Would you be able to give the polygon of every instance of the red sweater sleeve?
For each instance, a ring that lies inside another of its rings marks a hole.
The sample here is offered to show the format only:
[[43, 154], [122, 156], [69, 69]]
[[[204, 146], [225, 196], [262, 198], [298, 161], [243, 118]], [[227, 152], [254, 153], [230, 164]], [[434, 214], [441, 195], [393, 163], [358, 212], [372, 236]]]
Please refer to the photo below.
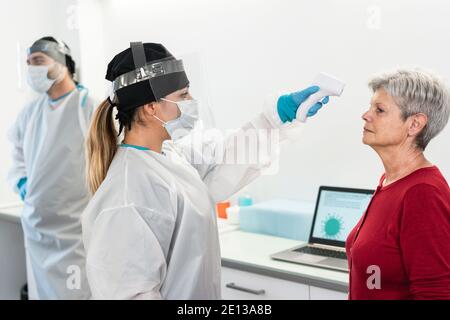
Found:
[[409, 279], [410, 291], [414, 299], [450, 299], [450, 204], [446, 193], [431, 185], [423, 183], [410, 188], [405, 195], [404, 200], [400, 231], [400, 244], [403, 262]]

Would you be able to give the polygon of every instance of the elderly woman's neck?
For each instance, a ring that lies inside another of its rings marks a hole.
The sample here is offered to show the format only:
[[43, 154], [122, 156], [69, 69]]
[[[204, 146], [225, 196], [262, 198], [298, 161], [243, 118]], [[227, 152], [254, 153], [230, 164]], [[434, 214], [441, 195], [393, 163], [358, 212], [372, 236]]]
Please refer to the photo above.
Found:
[[422, 150], [418, 148], [409, 148], [406, 150], [399, 147], [392, 148], [380, 150], [376, 150], [380, 157], [383, 163], [385, 170], [385, 180], [382, 185], [387, 185], [396, 181], [400, 179], [421, 168], [432, 166], [432, 165], [425, 157]]

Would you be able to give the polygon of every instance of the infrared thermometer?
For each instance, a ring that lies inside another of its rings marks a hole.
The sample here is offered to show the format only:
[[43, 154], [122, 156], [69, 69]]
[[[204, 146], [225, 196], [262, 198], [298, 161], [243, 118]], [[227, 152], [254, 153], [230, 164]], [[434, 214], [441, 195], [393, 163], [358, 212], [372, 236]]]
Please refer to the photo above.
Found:
[[344, 89], [345, 83], [331, 75], [324, 73], [319, 73], [316, 77], [312, 83], [312, 85], [321, 87], [319, 91], [313, 94], [304, 102], [300, 106], [297, 111], [296, 117], [296, 121], [305, 122], [307, 118], [307, 114], [310, 108], [315, 104], [320, 101], [327, 96], [340, 96]]

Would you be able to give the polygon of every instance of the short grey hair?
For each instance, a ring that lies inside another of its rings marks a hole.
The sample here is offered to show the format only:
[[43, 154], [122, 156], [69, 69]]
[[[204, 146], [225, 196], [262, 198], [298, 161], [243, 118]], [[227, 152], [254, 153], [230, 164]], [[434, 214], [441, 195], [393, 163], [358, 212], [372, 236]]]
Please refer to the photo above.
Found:
[[394, 100], [401, 110], [403, 120], [417, 113], [423, 113], [428, 117], [428, 121], [426, 125], [416, 138], [415, 144], [421, 149], [424, 150], [432, 138], [433, 138], [444, 129], [449, 119], [450, 111], [449, 91], [445, 83], [439, 78], [430, 72], [418, 69], [400, 69], [375, 76], [369, 81], [369, 86], [374, 92], [380, 89], [384, 89]]

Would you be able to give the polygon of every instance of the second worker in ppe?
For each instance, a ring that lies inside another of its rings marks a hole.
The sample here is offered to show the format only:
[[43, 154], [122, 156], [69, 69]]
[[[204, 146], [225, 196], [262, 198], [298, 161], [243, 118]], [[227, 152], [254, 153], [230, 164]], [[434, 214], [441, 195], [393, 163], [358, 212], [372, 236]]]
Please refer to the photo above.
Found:
[[[75, 65], [69, 47], [63, 42], [52, 37], [44, 37], [33, 43], [28, 52], [28, 84], [41, 95], [23, 109], [9, 132], [9, 138], [13, 145], [13, 163], [8, 175], [8, 180], [11, 186], [21, 197], [24, 203], [24, 207], [21, 217], [27, 256], [27, 269], [28, 291], [29, 299], [83, 299], [91, 297], [86, 281], [84, 264], [85, 258], [81, 235], [81, 214], [89, 201], [89, 193], [85, 183], [84, 140], [93, 110], [93, 101], [89, 98], [87, 89], [74, 81]], [[70, 278], [71, 274], [75, 277], [73, 283]]]

